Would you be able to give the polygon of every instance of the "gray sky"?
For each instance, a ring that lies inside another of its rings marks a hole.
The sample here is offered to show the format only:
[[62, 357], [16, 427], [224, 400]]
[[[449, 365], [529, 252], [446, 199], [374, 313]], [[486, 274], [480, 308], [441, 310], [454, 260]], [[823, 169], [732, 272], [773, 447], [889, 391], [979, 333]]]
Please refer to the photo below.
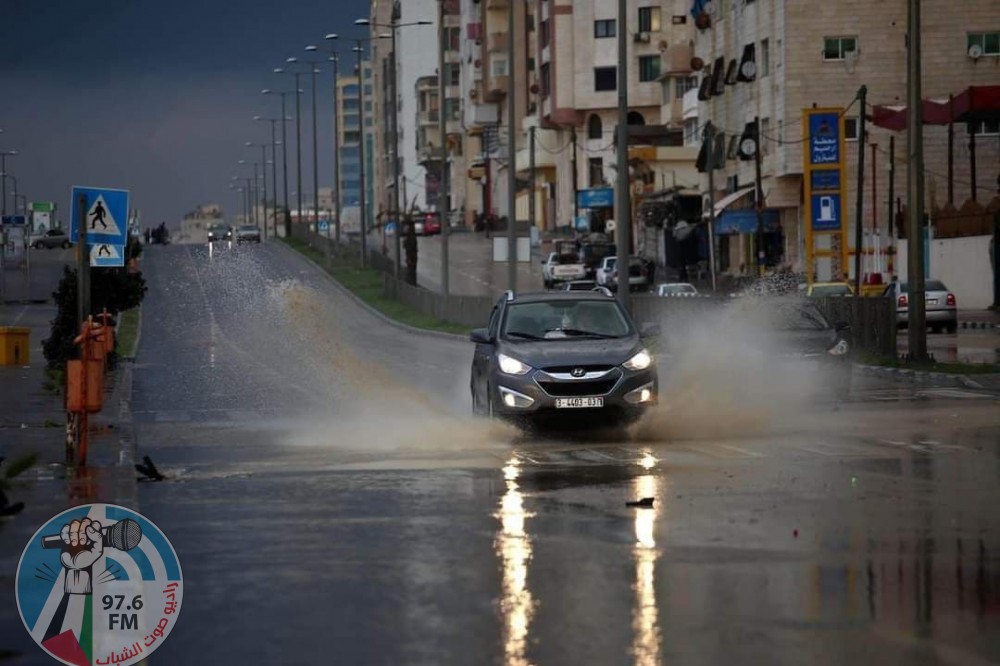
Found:
[[[308, 57], [303, 48], [308, 44], [329, 45], [322, 37], [330, 31], [341, 34], [339, 49], [347, 52], [354, 43], [343, 38], [363, 35], [352, 20], [368, 13], [369, 1], [355, 0], [0, 0], [0, 150], [20, 152], [7, 160], [7, 171], [16, 177], [21, 191], [31, 200], [56, 201], [64, 222], [72, 184], [131, 189], [131, 206], [141, 211], [143, 224], [176, 224], [183, 214], [201, 203], [220, 202], [230, 214], [238, 211], [238, 195], [227, 188], [233, 175], [250, 175], [253, 168], [237, 165], [238, 160], [260, 161], [260, 149], [245, 148], [244, 142], [270, 140], [270, 124], [252, 121], [253, 115], [280, 116], [280, 98], [259, 94], [262, 88], [292, 90], [292, 77], [272, 73], [288, 56]], [[332, 72], [325, 66], [317, 77], [319, 169], [321, 187], [332, 184]], [[312, 191], [311, 101], [303, 96], [303, 191]], [[289, 123], [290, 190], [294, 190], [294, 123]], [[8, 179], [8, 213], [13, 206]], [[303, 75], [303, 87], [309, 93], [309, 78]]]

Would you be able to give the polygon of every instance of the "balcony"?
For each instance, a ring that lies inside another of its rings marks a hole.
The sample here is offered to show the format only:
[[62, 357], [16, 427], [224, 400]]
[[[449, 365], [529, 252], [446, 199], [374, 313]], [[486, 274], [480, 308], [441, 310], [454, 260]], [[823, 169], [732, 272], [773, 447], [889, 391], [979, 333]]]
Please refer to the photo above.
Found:
[[428, 144], [418, 147], [417, 156], [418, 164], [425, 165], [434, 162], [440, 161], [442, 152], [440, 147]]
[[495, 76], [490, 78], [484, 102], [496, 103], [505, 99], [507, 91], [509, 87], [509, 77], [505, 75], [501, 76]]
[[473, 123], [480, 126], [497, 124], [499, 121], [499, 110], [496, 104], [481, 104], [474, 104], [472, 108], [472, 119]]
[[439, 109], [430, 109], [418, 112], [418, 124], [421, 126], [436, 126], [439, 120]]
[[661, 115], [664, 125], [671, 126], [678, 126], [683, 124], [684, 120], [684, 105], [683, 100], [675, 97], [669, 102], [661, 106]]
[[[561, 138], [559, 133], [553, 130], [538, 128], [536, 132], [535, 169], [556, 168], [556, 156], [552, 150], [545, 150], [541, 146], [564, 145], [567, 139]], [[531, 152], [527, 141], [525, 146], [516, 151], [516, 165], [519, 175], [523, 175], [529, 172], [531, 161]]]
[[508, 50], [509, 41], [507, 32], [492, 32], [488, 34], [487, 43], [488, 52], [493, 53], [506, 53]]

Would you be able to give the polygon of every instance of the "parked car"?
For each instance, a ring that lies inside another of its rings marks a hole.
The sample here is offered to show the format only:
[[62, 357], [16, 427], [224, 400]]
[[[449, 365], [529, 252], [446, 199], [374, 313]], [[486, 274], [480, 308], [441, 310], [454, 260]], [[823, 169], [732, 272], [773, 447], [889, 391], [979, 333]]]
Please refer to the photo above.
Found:
[[613, 256], [606, 256], [601, 261], [595, 273], [595, 280], [599, 286], [608, 286], [609, 278], [615, 267], [617, 262], [617, 257]]
[[252, 225], [242, 225], [236, 229], [235, 236], [237, 243], [253, 242], [257, 243], [261, 243], [261, 233], [259, 227]]
[[643, 339], [658, 335], [658, 327], [647, 325], [641, 332], [616, 299], [602, 291], [560, 293], [552, 292], [521, 295], [508, 292], [495, 304], [487, 327], [472, 331], [470, 338], [476, 345], [472, 366], [470, 388], [474, 413], [508, 419], [522, 426], [544, 425], [553, 422], [562, 425], [620, 425], [636, 420], [657, 401], [658, 381], [654, 359]]
[[821, 395], [839, 400], [846, 400], [849, 396], [853, 373], [850, 344], [845, 335], [849, 328], [845, 322], [831, 323], [816, 306], [807, 299], [788, 297], [780, 297], [773, 300], [763, 299], [756, 302], [769, 310], [765, 313], [775, 340], [775, 348], [783, 361], [809, 365], [818, 373], [817, 388]]
[[577, 255], [557, 252], [551, 252], [543, 262], [543, 282], [546, 289], [551, 289], [556, 285], [564, 282], [582, 279], [586, 277], [584, 266], [579, 261]]
[[31, 234], [29, 237], [29, 246], [36, 249], [69, 248], [72, 244], [66, 231], [62, 229], [50, 229], [42, 234]]
[[574, 280], [572, 281], [564, 282], [561, 287], [561, 291], [594, 291], [598, 286], [594, 280]]
[[442, 230], [442, 226], [439, 217], [437, 213], [428, 213], [424, 215], [422, 229], [422, 234], [428, 236], [441, 234]]
[[[652, 262], [640, 257], [632, 256], [629, 261], [628, 278], [628, 287], [631, 292], [638, 292], [650, 290], [653, 280], [653, 269]], [[609, 276], [607, 287], [613, 291], [617, 291], [619, 283], [619, 272], [617, 263]]]
[[689, 283], [664, 283], [659, 285], [656, 290], [656, 295], [662, 297], [695, 297], [699, 295], [698, 289]]
[[[949, 333], [955, 333], [957, 329], [957, 301], [955, 296], [940, 280], [928, 279], [925, 283], [925, 294], [926, 322], [933, 332], [937, 333], [945, 330]], [[908, 326], [909, 284], [896, 281], [887, 287], [884, 294], [893, 298], [896, 305], [896, 322], [898, 327], [902, 328]]]
[[606, 242], [587, 242], [580, 245], [579, 254], [579, 260], [583, 264], [585, 271], [585, 276], [594, 280], [598, 268], [603, 260], [607, 257], [615, 256], [617, 251], [615, 244]]
[[805, 286], [805, 296], [812, 298], [837, 297], [845, 297], [854, 295], [854, 290], [850, 283], [846, 282], [816, 282]]
[[226, 225], [220, 224], [213, 225], [208, 228], [208, 242], [211, 243], [225, 241], [231, 241], [233, 237], [232, 228]]

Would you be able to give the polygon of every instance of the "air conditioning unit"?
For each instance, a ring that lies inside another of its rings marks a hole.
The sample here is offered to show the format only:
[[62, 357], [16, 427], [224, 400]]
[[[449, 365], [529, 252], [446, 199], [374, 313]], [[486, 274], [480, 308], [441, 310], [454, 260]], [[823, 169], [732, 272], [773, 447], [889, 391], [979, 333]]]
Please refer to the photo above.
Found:
[[646, 32], [640, 32], [635, 34], [634, 39], [635, 43], [650, 43], [651, 40], [650, 33]]

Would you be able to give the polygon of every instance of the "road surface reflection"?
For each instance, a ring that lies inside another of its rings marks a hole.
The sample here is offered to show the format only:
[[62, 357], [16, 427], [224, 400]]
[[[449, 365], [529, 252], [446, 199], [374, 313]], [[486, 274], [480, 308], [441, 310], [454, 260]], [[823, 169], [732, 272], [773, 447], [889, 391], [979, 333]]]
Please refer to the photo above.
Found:
[[516, 458], [511, 458], [503, 469], [506, 486], [506, 491], [501, 499], [499, 512], [495, 515], [501, 522], [501, 528], [497, 535], [495, 549], [502, 567], [502, 589], [500, 608], [503, 619], [503, 633], [504, 663], [508, 666], [526, 666], [531, 663], [527, 657], [528, 637], [535, 603], [527, 584], [528, 568], [532, 553], [531, 541], [525, 530], [525, 520], [533, 515], [525, 511], [523, 500], [517, 481], [520, 471], [520, 461]]

